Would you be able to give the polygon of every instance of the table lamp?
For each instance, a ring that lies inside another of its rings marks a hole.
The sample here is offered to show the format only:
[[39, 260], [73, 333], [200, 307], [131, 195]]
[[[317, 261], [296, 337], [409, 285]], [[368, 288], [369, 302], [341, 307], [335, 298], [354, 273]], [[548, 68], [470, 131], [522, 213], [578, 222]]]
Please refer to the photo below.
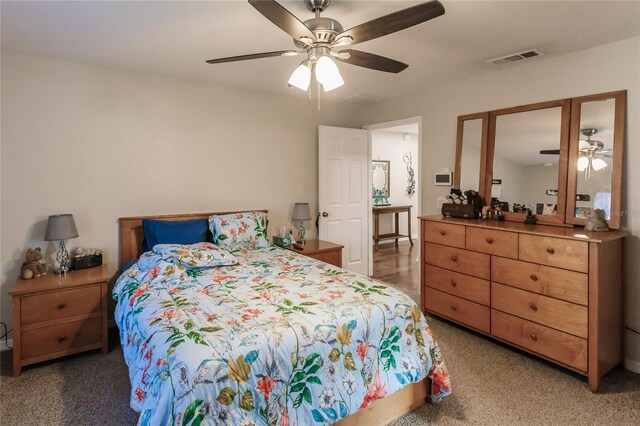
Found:
[[59, 246], [56, 259], [59, 264], [58, 268], [54, 269], [54, 273], [60, 275], [66, 275], [69, 271], [67, 265], [69, 258], [69, 253], [66, 247], [65, 241], [79, 236], [72, 214], [62, 214], [58, 215], [53, 215], [49, 216], [44, 241], [59, 241]]
[[299, 221], [298, 234], [298, 243], [304, 244], [305, 240], [304, 239], [305, 235], [304, 220], [312, 220], [309, 204], [307, 203], [295, 203], [292, 215], [292, 221]]

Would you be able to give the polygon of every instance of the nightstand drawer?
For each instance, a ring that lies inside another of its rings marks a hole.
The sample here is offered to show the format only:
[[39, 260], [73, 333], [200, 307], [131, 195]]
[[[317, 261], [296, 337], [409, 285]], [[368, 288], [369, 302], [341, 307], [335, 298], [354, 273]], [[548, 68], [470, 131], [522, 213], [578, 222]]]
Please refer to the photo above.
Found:
[[21, 304], [21, 324], [25, 325], [97, 312], [101, 311], [101, 289], [100, 284], [86, 287], [66, 290], [22, 297]]
[[21, 353], [22, 360], [41, 360], [48, 359], [86, 349], [90, 346], [100, 347], [102, 336], [101, 331], [102, 319], [99, 317], [89, 318], [89, 319], [71, 322], [53, 326], [34, 329], [22, 332]]
[[425, 241], [433, 242], [439, 244], [463, 248], [465, 247], [465, 226], [450, 224], [425, 222], [423, 225], [424, 227], [424, 235]]
[[490, 257], [489, 255], [451, 247], [435, 244], [425, 243], [424, 252], [425, 261], [429, 264], [484, 279], [490, 279]]
[[338, 250], [321, 252], [307, 255], [308, 257], [327, 263], [331, 264], [340, 268], [342, 264], [342, 256], [341, 249]]
[[466, 234], [466, 248], [470, 250], [511, 258], [518, 258], [518, 234], [514, 232], [501, 231], [490, 229], [485, 229], [468, 227]]
[[545, 237], [533, 235], [521, 234], [519, 237], [519, 259], [522, 260], [576, 271], [585, 273], [589, 271], [588, 256], [588, 243], [584, 241], [579, 241], [550, 237]]

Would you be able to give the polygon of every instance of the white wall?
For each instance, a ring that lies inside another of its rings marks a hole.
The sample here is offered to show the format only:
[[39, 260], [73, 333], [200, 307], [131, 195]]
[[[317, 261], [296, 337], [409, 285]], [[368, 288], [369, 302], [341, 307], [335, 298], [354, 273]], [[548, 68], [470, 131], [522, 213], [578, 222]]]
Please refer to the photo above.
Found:
[[[372, 160], [390, 160], [390, 192], [389, 203], [397, 205], [412, 205], [411, 216], [412, 235], [419, 235], [418, 221], [418, 195], [420, 178], [418, 168], [418, 140], [417, 135], [408, 135], [409, 139], [405, 140], [402, 133], [377, 130], [372, 132]], [[402, 156], [409, 151], [413, 157], [412, 166], [415, 172], [416, 192], [410, 196], [406, 194], [407, 180], [407, 168]], [[393, 214], [380, 215], [380, 234], [393, 232]], [[407, 234], [407, 214], [399, 214], [399, 226], [401, 234]], [[419, 126], [415, 126], [417, 132]]]
[[[436, 197], [445, 195], [449, 188], [433, 186], [427, 179], [437, 168], [444, 167], [454, 168], [457, 115], [466, 114], [531, 103], [603, 92], [626, 89], [628, 94], [625, 155], [623, 208], [628, 213], [622, 219], [623, 228], [632, 232], [632, 236], [625, 240], [625, 321], [628, 326], [640, 331], [640, 233], [640, 169], [634, 166], [640, 162], [640, 72], [640, 38], [637, 37], [556, 57], [548, 56], [526, 63], [497, 68], [495, 72], [454, 84], [444, 84], [430, 91], [417, 94], [413, 96], [394, 99], [369, 106], [363, 110], [363, 123], [375, 123], [419, 115], [423, 116], [423, 214], [437, 214]], [[640, 371], [640, 336], [628, 330], [625, 335], [626, 366]]]
[[[313, 213], [317, 211], [317, 128], [319, 124], [360, 128], [360, 111], [351, 104], [331, 104], [323, 102], [321, 111], [303, 99], [233, 89], [156, 76], [117, 71], [75, 63], [9, 54], [2, 52], [1, 207], [1, 319], [11, 327], [11, 301], [6, 292], [17, 276], [27, 247], [46, 246], [43, 240], [47, 215], [59, 213], [73, 213], [80, 236], [69, 244], [102, 249], [111, 271], [115, 272], [118, 256], [118, 218], [125, 216], [263, 208], [270, 209], [270, 232], [283, 225], [291, 226], [290, 217], [293, 202], [310, 202]], [[315, 236], [313, 220], [307, 227], [311, 236]]]

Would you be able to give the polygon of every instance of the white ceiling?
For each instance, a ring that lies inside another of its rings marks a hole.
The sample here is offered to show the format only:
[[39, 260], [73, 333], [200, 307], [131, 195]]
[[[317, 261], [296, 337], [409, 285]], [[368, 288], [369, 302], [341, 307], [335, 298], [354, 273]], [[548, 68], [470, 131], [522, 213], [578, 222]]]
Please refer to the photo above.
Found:
[[[287, 78], [300, 61], [300, 57], [282, 57], [215, 65], [204, 64], [205, 59], [293, 48], [292, 40], [243, 0], [229, 1], [167, 1], [51, 2], [1, 1], [1, 39], [3, 51], [65, 59], [117, 68], [235, 86], [264, 91], [305, 96], [303, 92], [286, 86]], [[446, 81], [459, 80], [502, 69], [484, 62], [488, 59], [531, 48], [541, 49], [547, 55], [533, 60], [539, 60], [635, 36], [640, 34], [640, 1], [461, 1], [443, 0], [445, 15], [407, 30], [358, 45], [354, 48], [386, 56], [408, 63], [411, 67], [396, 76], [339, 63], [346, 85], [326, 95], [329, 99], [339, 100], [360, 95], [360, 99], [377, 99], [405, 95]], [[323, 15], [337, 19], [347, 28], [418, 3], [414, 1], [334, 1]], [[313, 17], [300, 1], [280, 1], [283, 5], [302, 20]], [[509, 64], [502, 67], [514, 67], [520, 64]]]

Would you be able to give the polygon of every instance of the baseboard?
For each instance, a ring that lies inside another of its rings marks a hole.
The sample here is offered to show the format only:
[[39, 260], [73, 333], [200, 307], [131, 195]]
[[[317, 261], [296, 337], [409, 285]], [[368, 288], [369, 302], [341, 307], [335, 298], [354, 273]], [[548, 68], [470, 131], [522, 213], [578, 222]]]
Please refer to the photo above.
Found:
[[[0, 343], [0, 351], [6, 351], [12, 349], [13, 345], [13, 339], [8, 339], [7, 344], [5, 344], [4, 338]], [[8, 347], [7, 345], [8, 343]]]

